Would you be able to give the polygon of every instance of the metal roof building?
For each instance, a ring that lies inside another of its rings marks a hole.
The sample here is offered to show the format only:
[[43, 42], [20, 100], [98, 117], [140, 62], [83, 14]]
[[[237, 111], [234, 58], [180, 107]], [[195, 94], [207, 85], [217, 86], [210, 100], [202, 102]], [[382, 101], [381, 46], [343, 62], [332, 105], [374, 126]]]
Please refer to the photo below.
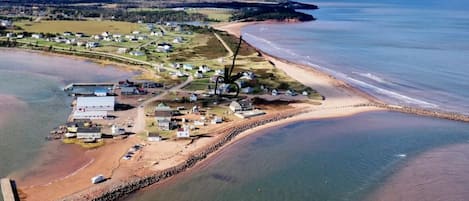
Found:
[[81, 112], [90, 111], [114, 111], [115, 103], [115, 97], [113, 96], [107, 96], [101, 97], [94, 96], [90, 97], [77, 97], [76, 108], [76, 110]]

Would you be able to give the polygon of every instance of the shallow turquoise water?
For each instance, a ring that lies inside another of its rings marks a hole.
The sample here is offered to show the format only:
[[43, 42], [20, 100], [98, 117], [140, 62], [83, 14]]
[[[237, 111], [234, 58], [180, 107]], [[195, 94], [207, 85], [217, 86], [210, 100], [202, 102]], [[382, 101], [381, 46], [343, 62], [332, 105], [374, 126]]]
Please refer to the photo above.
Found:
[[181, 200], [201, 201], [206, 200], [273, 200], [310, 200], [327, 201], [362, 200], [372, 191], [381, 185], [381, 182], [407, 160], [426, 150], [454, 143], [466, 143], [469, 139], [469, 125], [461, 123], [387, 112], [363, 114], [346, 118], [301, 122], [268, 131], [260, 135], [250, 136], [233, 145], [202, 168], [188, 173], [162, 186], [140, 192], [127, 200], [136, 201]]

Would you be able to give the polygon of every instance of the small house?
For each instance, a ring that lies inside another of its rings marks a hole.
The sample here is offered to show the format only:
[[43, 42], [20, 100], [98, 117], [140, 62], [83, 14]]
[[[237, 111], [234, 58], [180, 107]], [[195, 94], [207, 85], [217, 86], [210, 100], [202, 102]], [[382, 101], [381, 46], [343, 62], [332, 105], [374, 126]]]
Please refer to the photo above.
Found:
[[277, 89], [273, 89], [271, 93], [272, 96], [278, 96], [279, 94], [279, 93]]
[[202, 120], [197, 120], [193, 122], [194, 126], [205, 126], [205, 122]]
[[242, 77], [240, 78], [243, 79], [250, 80], [254, 80], [255, 78], [255, 74], [253, 72], [247, 71], [249, 72], [244, 72]]
[[190, 95], [189, 100], [191, 102], [196, 102], [198, 99], [197, 94], [194, 94], [194, 93]]
[[12, 21], [10, 20], [0, 20], [0, 26], [4, 27], [8, 27], [12, 26]]
[[194, 78], [199, 79], [203, 78], [204, 76], [202, 72], [200, 71], [198, 71], [194, 73]]
[[24, 35], [23, 34], [19, 34], [15, 37], [18, 39], [23, 39], [24, 37]]
[[35, 39], [39, 39], [43, 38], [43, 35], [39, 33], [40, 34], [33, 34], [32, 33], [31, 38]]
[[86, 44], [86, 48], [94, 48], [99, 47], [99, 43], [97, 42], [87, 42]]
[[115, 136], [116, 135], [121, 135], [125, 134], [125, 130], [124, 128], [120, 128], [116, 125], [112, 125], [111, 128], [111, 134]]
[[81, 128], [81, 127], [77, 129], [77, 139], [99, 139], [102, 137], [101, 128], [97, 127], [86, 127]]
[[62, 34], [64, 36], [70, 36], [74, 33], [67, 31]]
[[309, 94], [307, 91], [303, 91], [302, 94], [304, 96], [308, 96]]
[[75, 33], [75, 37], [80, 38], [85, 36], [85, 34], [80, 32], [76, 32], [78, 33]]
[[173, 39], [173, 43], [177, 43], [175, 44], [182, 43], [183, 42], [183, 38], [181, 37], [175, 37], [177, 38]]
[[157, 122], [165, 120], [170, 121], [173, 115], [173, 109], [166, 105], [167, 104], [161, 103], [155, 108], [155, 118]]
[[186, 70], [193, 70], [194, 69], [194, 65], [190, 64], [183, 64], [183, 69]]
[[285, 94], [288, 96], [296, 96], [297, 94], [295, 91], [290, 89], [291, 90], [287, 90]]
[[15, 33], [6, 33], [6, 37], [8, 38], [12, 38], [16, 36]]
[[138, 31], [132, 31], [132, 34], [137, 35], [141, 33]]
[[101, 35], [103, 37], [107, 37], [111, 36], [110, 32], [109, 32], [105, 31], [107, 32], [102, 32]]
[[218, 124], [223, 122], [223, 118], [218, 116], [216, 116], [212, 119], [211, 123], [214, 124]]
[[86, 43], [87, 42], [81, 41], [77, 41], [76, 45], [80, 47], [80, 46], [84, 46]]
[[254, 88], [252, 87], [246, 87], [244, 88], [243, 89], [242, 87], [241, 92], [246, 94], [250, 94], [254, 92]]
[[162, 137], [157, 133], [149, 132], [148, 135], [147, 140], [151, 142], [157, 142], [162, 140]]
[[199, 66], [199, 71], [203, 72], [201, 73], [206, 73], [211, 71], [211, 69], [206, 65], [201, 65], [203, 66]]
[[143, 56], [146, 54], [144, 52], [138, 51], [133, 51], [129, 53], [130, 55], [135, 56]]
[[171, 130], [173, 127], [173, 125], [171, 121], [164, 119], [166, 120], [160, 120], [157, 122], [158, 126], [161, 130]]
[[220, 69], [216, 69], [218, 70], [215, 70], [215, 74], [214, 75], [220, 76], [224, 74], [224, 70]]
[[183, 128], [178, 128], [177, 132], [176, 133], [176, 137], [179, 138], [189, 138], [190, 136], [190, 130], [187, 126], [183, 126]]
[[234, 112], [243, 111], [252, 110], [253, 108], [252, 103], [248, 101], [232, 101], [230, 105], [229, 106], [230, 110], [232, 110]]
[[157, 50], [160, 52], [171, 52], [173, 48], [173, 46], [171, 44], [167, 43], [160, 43], [158, 44], [157, 45]]
[[200, 109], [198, 105], [194, 105], [192, 108], [191, 112], [194, 113], [199, 113], [200, 111]]
[[135, 95], [139, 93], [137, 87], [121, 87], [121, 95]]
[[96, 40], [102, 40], [103, 37], [100, 35], [94, 35], [92, 38]]

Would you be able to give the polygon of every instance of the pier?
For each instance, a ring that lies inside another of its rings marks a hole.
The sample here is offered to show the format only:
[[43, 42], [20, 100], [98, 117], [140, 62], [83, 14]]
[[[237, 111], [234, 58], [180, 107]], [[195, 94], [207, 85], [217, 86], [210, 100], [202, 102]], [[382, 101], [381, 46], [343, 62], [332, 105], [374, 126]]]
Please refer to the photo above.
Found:
[[1, 189], [4, 201], [19, 201], [19, 197], [16, 191], [16, 187], [13, 181], [8, 178], [2, 178], [0, 182], [1, 182]]
[[91, 87], [105, 87], [114, 88], [115, 84], [116, 83], [71, 83], [63, 88], [64, 91], [68, 91], [73, 89], [73, 88], [78, 86]]

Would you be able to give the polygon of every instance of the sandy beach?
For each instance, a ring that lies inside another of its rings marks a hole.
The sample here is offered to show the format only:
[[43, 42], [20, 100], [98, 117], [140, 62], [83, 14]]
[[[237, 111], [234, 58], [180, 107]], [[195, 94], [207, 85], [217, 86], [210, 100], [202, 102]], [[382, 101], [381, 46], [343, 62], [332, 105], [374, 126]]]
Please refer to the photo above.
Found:
[[[218, 137], [200, 139], [190, 145], [188, 141], [180, 141], [162, 142], [158, 144], [158, 155], [151, 146], [146, 146], [140, 155], [135, 156], [138, 160], [131, 162], [122, 162], [120, 157], [134, 144], [143, 142], [135, 136], [122, 142], [109, 142], [103, 147], [88, 151], [84, 154], [88, 162], [77, 165], [72, 173], [60, 179], [49, 177], [45, 175], [37, 175], [30, 178], [29, 186], [23, 186], [20, 182], [20, 190], [22, 194], [27, 196], [25, 200], [57, 200], [72, 194], [79, 195], [88, 194], [88, 198], [99, 194], [89, 195], [89, 192], [102, 192], [114, 185], [121, 183], [131, 178], [144, 176], [154, 172], [167, 169], [183, 162], [194, 153], [204, 150], [216, 141]], [[233, 143], [246, 136], [256, 133], [261, 130], [298, 121], [316, 119], [342, 117], [365, 112], [382, 110], [384, 109], [368, 105], [376, 100], [369, 96], [328, 75], [308, 67], [295, 64], [263, 54], [265, 58], [273, 63], [276, 67], [303, 84], [316, 90], [326, 98], [321, 101], [321, 105], [303, 104], [297, 104], [293, 105], [295, 111], [309, 111], [293, 117], [256, 127], [243, 132], [227, 144]], [[218, 29], [226, 31], [239, 37], [241, 27], [252, 23], [235, 23], [216, 27]], [[100, 185], [92, 185], [88, 179], [98, 174], [103, 174], [111, 180]], [[249, 120], [239, 124], [229, 125], [235, 127], [260, 119], [275, 116], [275, 111], [269, 115]], [[66, 167], [58, 167], [57, 171]], [[158, 160], [158, 164], [153, 163]]]

